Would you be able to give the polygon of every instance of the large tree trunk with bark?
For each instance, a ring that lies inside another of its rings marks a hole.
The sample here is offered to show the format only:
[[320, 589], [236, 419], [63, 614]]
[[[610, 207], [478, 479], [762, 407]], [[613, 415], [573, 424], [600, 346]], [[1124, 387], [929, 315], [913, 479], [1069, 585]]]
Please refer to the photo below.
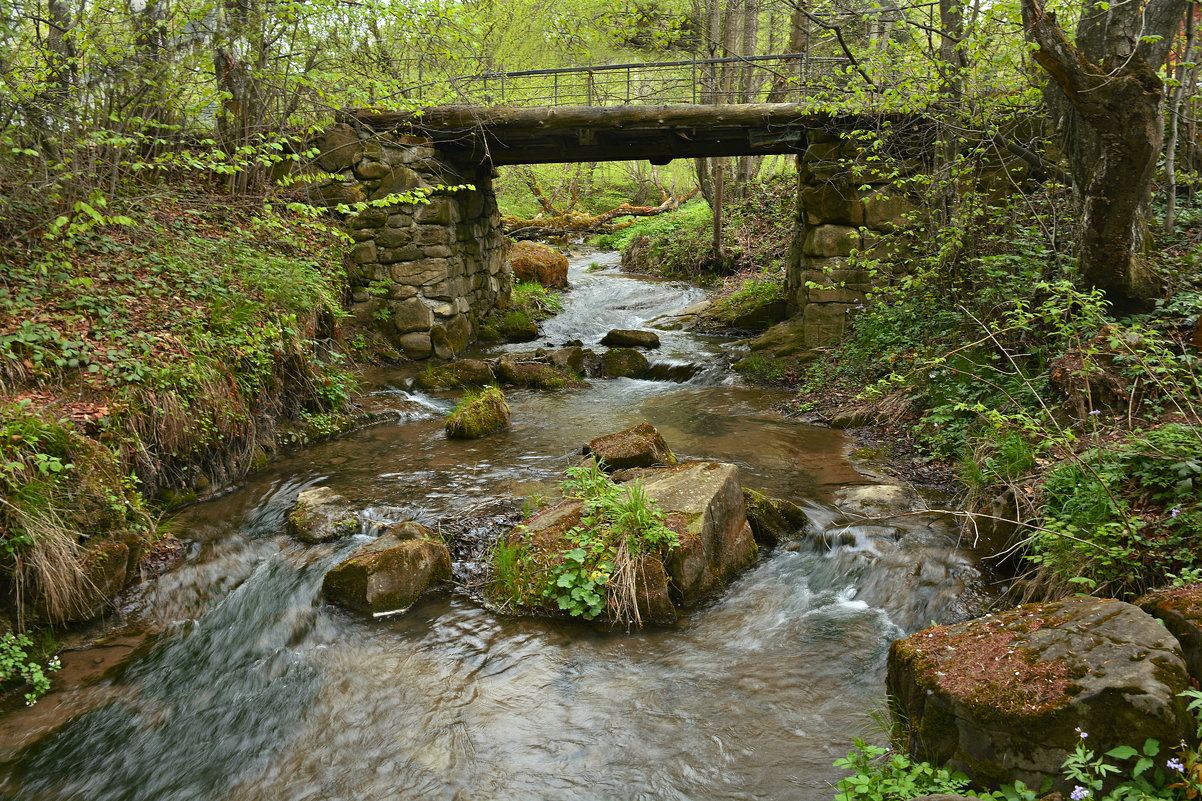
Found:
[[1070, 43], [1053, 16], [1045, 11], [1040, 0], [1022, 0], [1024, 24], [1039, 47], [1032, 56], [1052, 77], [1045, 87], [1044, 96], [1060, 133], [1068, 157], [1081, 224], [1080, 270], [1088, 282], [1101, 289], [1119, 311], [1135, 310], [1146, 304], [1157, 289], [1143, 258], [1147, 236], [1147, 209], [1154, 172], [1164, 141], [1164, 86], [1157, 72], [1182, 21], [1189, 0], [1150, 0], [1146, 4], [1127, 2], [1089, 7], [1078, 25], [1075, 44]]

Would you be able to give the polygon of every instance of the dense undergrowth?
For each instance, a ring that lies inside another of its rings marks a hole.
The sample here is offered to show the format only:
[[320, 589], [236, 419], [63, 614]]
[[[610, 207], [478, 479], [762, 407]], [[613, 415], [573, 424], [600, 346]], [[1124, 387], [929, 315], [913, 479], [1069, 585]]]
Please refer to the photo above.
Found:
[[189, 500], [265, 461], [290, 420], [293, 440], [336, 428], [357, 381], [334, 338], [342, 312], [345, 277], [340, 240], [333, 232], [248, 201], [244, 209], [222, 197], [166, 193], [117, 214], [98, 201], [59, 222], [33, 247], [11, 242], [0, 257], [6, 265], [0, 284], [0, 601], [16, 628], [87, 617], [103, 575], [98, 545], [116, 538], [139, 554], [156, 539], [155, 510]]

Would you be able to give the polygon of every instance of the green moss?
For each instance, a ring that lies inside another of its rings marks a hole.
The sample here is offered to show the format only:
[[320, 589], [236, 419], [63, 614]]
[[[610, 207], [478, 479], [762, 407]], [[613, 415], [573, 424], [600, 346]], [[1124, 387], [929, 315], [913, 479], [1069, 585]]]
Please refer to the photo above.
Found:
[[502, 429], [509, 425], [510, 411], [504, 395], [498, 386], [490, 386], [478, 393], [468, 392], [445, 421], [445, 430], [449, 438], [478, 438]]
[[601, 357], [606, 376], [611, 378], [622, 377], [638, 378], [645, 374], [649, 365], [645, 356], [636, 350], [629, 348], [614, 348], [605, 352]]

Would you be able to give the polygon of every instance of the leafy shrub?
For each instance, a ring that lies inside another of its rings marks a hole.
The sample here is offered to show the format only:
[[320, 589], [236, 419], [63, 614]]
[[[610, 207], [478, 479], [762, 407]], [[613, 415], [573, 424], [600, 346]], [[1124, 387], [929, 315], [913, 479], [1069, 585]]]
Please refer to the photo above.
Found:
[[50, 689], [50, 679], [48, 674], [59, 669], [61, 665], [57, 655], [44, 662], [34, 655], [34, 644], [27, 635], [9, 632], [0, 637], [0, 686], [6, 685], [23, 684], [30, 688], [24, 695], [27, 705], [32, 705]]
[[515, 538], [499, 543], [492, 556], [493, 572], [491, 591], [493, 598], [513, 606], [549, 605], [572, 616], [592, 620], [607, 611], [613, 619], [640, 622], [635, 593], [636, 565], [646, 554], [668, 554], [679, 545], [678, 535], [665, 525], [663, 516], [638, 480], [617, 486], [594, 459], [569, 469], [559, 487], [566, 497], [583, 501], [581, 521], [561, 536], [558, 548], [535, 547], [522, 539], [523, 528], [515, 529]]
[[1186, 424], [1171, 423], [1157, 429], [1135, 432], [1117, 445], [1093, 448], [1050, 469], [1043, 487], [1044, 524], [1035, 541], [1035, 560], [1068, 582], [1106, 589], [1112, 593], [1139, 592], [1163, 582], [1169, 575], [1202, 567], [1196, 544], [1202, 540], [1202, 475], [1200, 431]]

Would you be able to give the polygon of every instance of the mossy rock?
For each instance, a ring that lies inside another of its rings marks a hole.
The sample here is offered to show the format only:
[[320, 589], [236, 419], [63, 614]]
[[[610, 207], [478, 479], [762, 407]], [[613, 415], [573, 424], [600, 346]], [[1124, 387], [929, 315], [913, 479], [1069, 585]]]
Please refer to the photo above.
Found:
[[519, 361], [507, 356], [500, 359], [496, 366], [497, 379], [504, 385], [528, 387], [536, 389], [558, 389], [571, 385], [575, 381], [568, 372], [549, 363], [538, 361]]
[[508, 258], [514, 277], [521, 281], [536, 282], [545, 287], [563, 288], [568, 286], [568, 259], [559, 251], [549, 246], [529, 241], [518, 241], [511, 247]]
[[512, 342], [524, 342], [536, 340], [539, 336], [537, 324], [524, 309], [511, 309], [503, 313], [490, 317], [481, 330], [481, 335], [483, 339], [487, 330], [487, 337], [495, 337], [494, 340], [504, 340]]
[[431, 365], [414, 379], [416, 386], [424, 390], [436, 390], [472, 386], [486, 386], [495, 380], [492, 371], [485, 362], [473, 359], [464, 359], [440, 365]]
[[612, 348], [601, 355], [605, 375], [609, 378], [629, 377], [634, 378], [639, 378], [647, 372], [650, 363], [643, 354], [630, 348]]
[[613, 348], [631, 347], [652, 348], [660, 347], [660, 340], [658, 335], [653, 331], [630, 329], [615, 329], [608, 332], [601, 340], [602, 345]]
[[344, 497], [326, 487], [313, 487], [299, 493], [296, 503], [286, 516], [287, 533], [300, 541], [312, 544], [339, 539], [356, 533], [359, 529], [359, 519]]
[[448, 437], [466, 439], [478, 438], [505, 428], [510, 424], [510, 409], [501, 390], [494, 386], [486, 389], [478, 395], [469, 395], [458, 405], [445, 422], [445, 430]]
[[1191, 677], [1196, 681], [1202, 681], [1202, 612], [1202, 584], [1190, 584], [1185, 586], [1164, 588], [1145, 595], [1134, 603], [1160, 621], [1177, 640], [1181, 647], [1186, 665]]
[[356, 550], [345, 560], [326, 574], [323, 580], [322, 591], [327, 600], [342, 607], [373, 617], [405, 611], [434, 583], [451, 580], [451, 561], [447, 547], [433, 538], [432, 532], [420, 526], [417, 532], [405, 531], [407, 536], [401, 539], [391, 532]]
[[1054, 790], [1067, 794], [1072, 787], [1062, 774], [1062, 765], [1080, 742], [1080, 730], [1089, 734], [1088, 746], [1099, 754], [1121, 745], [1141, 746], [1148, 737], [1165, 744], [1193, 738], [1193, 727], [1179, 695], [1189, 684], [1179, 646], [1160, 623], [1135, 606], [1110, 599], [1074, 598], [1051, 603], [1031, 604], [954, 626], [936, 626], [892, 643], [888, 661], [887, 690], [895, 716], [895, 737], [900, 748], [916, 759], [961, 770], [982, 787], [1022, 780], [1033, 788], [1051, 778]]
[[660, 433], [649, 423], [644, 422], [625, 430], [593, 439], [582, 450], [584, 455], [592, 455], [602, 460], [606, 470], [611, 471], [650, 467], [657, 465], [677, 465], [676, 457]]
[[764, 547], [775, 547], [783, 539], [809, 530], [810, 521], [800, 507], [786, 500], [770, 498], [755, 490], [744, 488], [743, 492], [747, 518], [757, 543]]

